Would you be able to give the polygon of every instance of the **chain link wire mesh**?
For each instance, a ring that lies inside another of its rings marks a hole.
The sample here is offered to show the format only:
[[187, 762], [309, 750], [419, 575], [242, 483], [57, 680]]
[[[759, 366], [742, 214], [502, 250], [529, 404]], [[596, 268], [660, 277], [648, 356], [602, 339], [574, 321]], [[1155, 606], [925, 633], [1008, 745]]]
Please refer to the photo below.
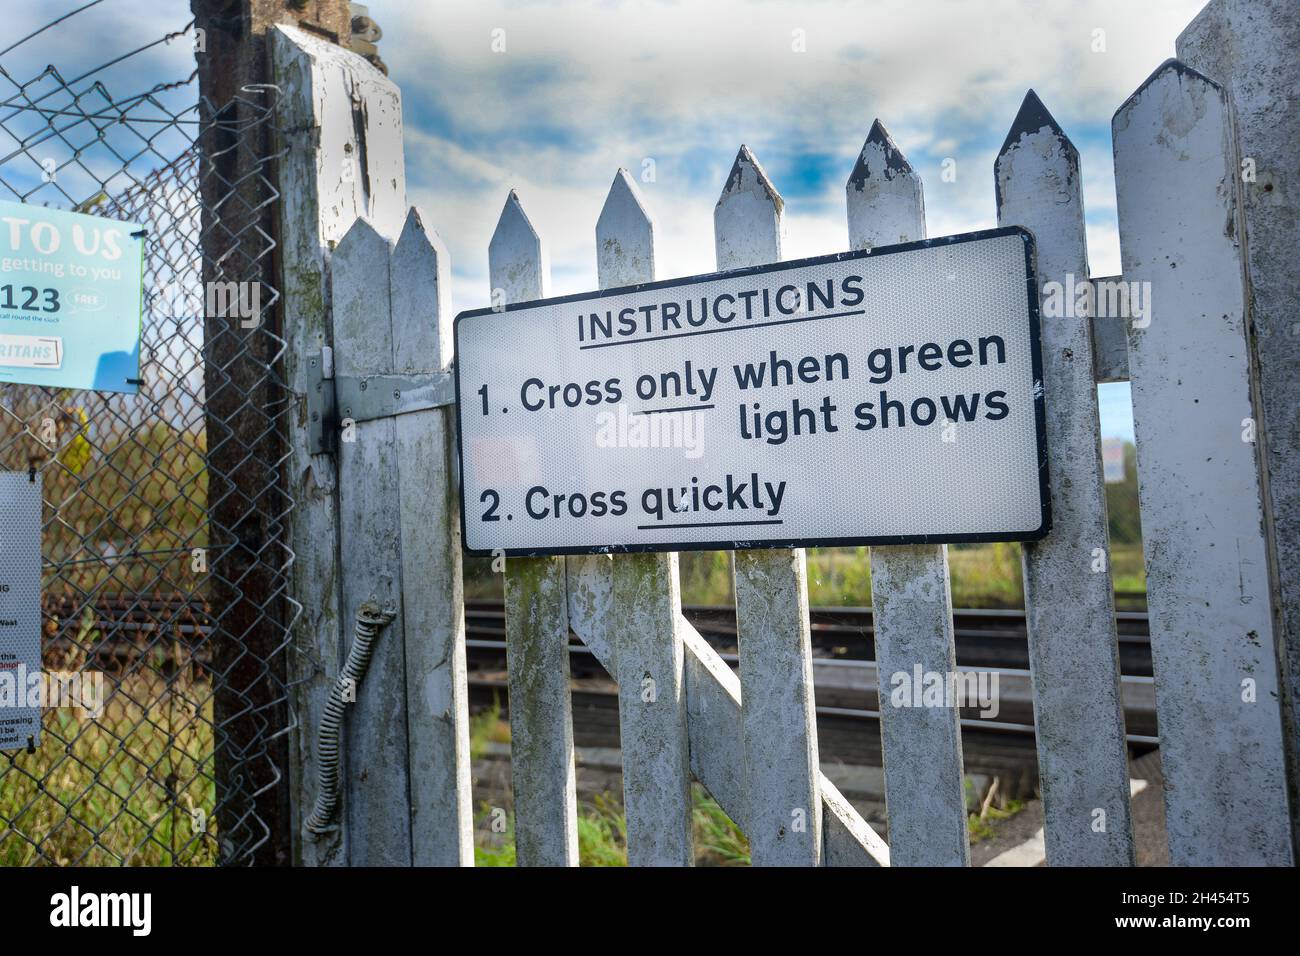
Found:
[[[195, 45], [193, 24], [68, 78], [53, 65], [26, 77], [11, 72], [11, 51], [35, 37], [57, 56], [60, 17], [0, 54], [0, 198], [137, 222], [146, 226], [140, 393], [125, 395], [0, 383], [0, 470], [41, 472], [43, 484], [43, 662], [47, 671], [103, 673], [103, 709], [98, 717], [73, 708], [46, 709], [39, 748], [0, 752], [0, 865], [199, 865], [263, 861], [283, 822], [283, 749], [289, 724], [284, 662], [295, 606], [286, 591], [289, 554], [280, 533], [291, 504], [280, 477], [290, 393], [281, 375], [282, 339], [275, 330], [277, 293], [267, 281], [276, 245], [265, 212], [275, 198], [268, 145], [275, 90], [250, 88], [236, 105], [200, 103], [195, 72], [123, 97], [107, 87], [102, 71], [163, 44]], [[213, 315], [211, 290], [226, 282], [243, 283], [242, 314]]]

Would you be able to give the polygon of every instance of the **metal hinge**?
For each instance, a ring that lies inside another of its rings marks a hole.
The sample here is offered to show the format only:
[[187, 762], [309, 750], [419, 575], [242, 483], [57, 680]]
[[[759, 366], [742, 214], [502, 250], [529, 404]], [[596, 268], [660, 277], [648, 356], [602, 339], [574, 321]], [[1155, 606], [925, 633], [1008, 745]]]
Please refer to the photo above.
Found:
[[321, 353], [308, 357], [307, 403], [309, 419], [309, 449], [312, 454], [332, 454], [336, 453], [339, 430], [349, 421], [356, 423], [454, 405], [456, 401], [454, 376], [451, 372], [425, 373], [403, 375], [335, 376], [332, 348], [324, 347]]

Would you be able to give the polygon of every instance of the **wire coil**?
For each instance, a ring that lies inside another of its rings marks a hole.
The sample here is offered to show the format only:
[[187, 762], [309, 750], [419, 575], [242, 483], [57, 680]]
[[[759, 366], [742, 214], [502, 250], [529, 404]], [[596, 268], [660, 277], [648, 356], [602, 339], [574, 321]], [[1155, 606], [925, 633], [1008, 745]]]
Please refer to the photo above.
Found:
[[372, 603], [366, 601], [358, 610], [354, 631], [355, 639], [342, 670], [332, 688], [321, 719], [317, 738], [318, 792], [314, 808], [305, 825], [307, 831], [316, 835], [328, 832], [339, 801], [340, 733], [345, 707], [345, 691], [357, 688], [367, 672], [373, 651], [374, 642], [380, 631], [394, 619], [394, 614], [380, 609]]

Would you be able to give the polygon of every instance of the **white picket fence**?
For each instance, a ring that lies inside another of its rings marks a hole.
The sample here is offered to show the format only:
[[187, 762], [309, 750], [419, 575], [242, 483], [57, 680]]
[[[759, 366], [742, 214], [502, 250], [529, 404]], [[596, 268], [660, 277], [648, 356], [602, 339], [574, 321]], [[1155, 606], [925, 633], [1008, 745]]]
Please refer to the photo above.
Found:
[[[1054, 865], [1133, 865], [1134, 843], [1098, 428], [1096, 382], [1131, 379], [1170, 857], [1175, 864], [1293, 863], [1267, 524], [1256, 435], [1236, 143], [1223, 89], [1175, 61], [1167, 62], [1125, 102], [1112, 121], [1124, 279], [1150, 282], [1150, 313], [1139, 323], [1045, 316], [1042, 343], [1054, 526], [1046, 540], [1024, 546], [1024, 574], [1047, 858]], [[509, 559], [505, 583], [516, 851], [520, 865], [577, 865], [577, 817], [567, 641], [571, 629], [618, 682], [629, 862], [688, 866], [693, 860], [690, 784], [695, 777], [748, 835], [755, 865], [967, 865], [969, 860], [959, 719], [955, 708], [891, 708], [882, 693], [881, 726], [890, 840], [888, 848], [819, 769], [804, 552], [754, 549], [734, 553], [740, 668], [737, 676], [681, 614], [676, 554]], [[293, 790], [309, 808], [315, 795], [314, 729], [359, 606], [369, 600], [396, 613], [346, 720], [342, 819], [332, 835], [301, 841], [301, 861], [316, 864], [473, 864], [464, 635], [452, 409], [444, 408], [360, 422], [333, 462], [296, 433], [291, 458], [297, 598], [303, 606]], [[405, 206], [398, 90], [360, 59], [287, 26], [273, 37], [288, 156], [282, 174], [287, 357], [294, 388], [306, 392], [310, 362], [331, 342], [338, 377], [444, 373], [452, 363], [447, 253], [423, 215]], [[1088, 277], [1078, 152], [1031, 90], [994, 164], [998, 223], [1033, 231], [1041, 282]], [[956, 670], [946, 547], [874, 547], [871, 562], [878, 673]], [[848, 245], [855, 250], [925, 237], [922, 178], [876, 122], [847, 181]], [[753, 155], [742, 146], [715, 208], [716, 268], [724, 270], [781, 260], [785, 204]], [[657, 279], [656, 227], [635, 181], [620, 169], [594, 230], [601, 288]], [[489, 246], [490, 285], [512, 303], [548, 294], [546, 245], [511, 191]], [[652, 701], [641, 694], [645, 674], [656, 679]]]

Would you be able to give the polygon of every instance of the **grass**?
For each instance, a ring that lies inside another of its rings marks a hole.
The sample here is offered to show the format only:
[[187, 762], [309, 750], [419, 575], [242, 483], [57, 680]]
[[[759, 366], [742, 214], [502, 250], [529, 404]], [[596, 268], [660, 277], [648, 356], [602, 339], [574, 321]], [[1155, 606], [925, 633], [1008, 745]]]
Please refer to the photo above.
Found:
[[[0, 753], [0, 866], [45, 865], [213, 865], [217, 859], [214, 808], [212, 685], [188, 667], [178, 667], [165, 677], [169, 659], [185, 660], [182, 650], [162, 643], [136, 656], [121, 674], [104, 674], [104, 708], [98, 719], [72, 707], [45, 710], [41, 742], [35, 753], [8, 751]], [[44, 662], [49, 670], [89, 673], [84, 650], [101, 642], [89, 607], [65, 656]]]
[[1146, 589], [1145, 569], [1141, 543], [1112, 545], [1110, 558], [1111, 564], [1112, 585], [1116, 592], [1140, 593], [1145, 595]]
[[[626, 822], [618, 796], [605, 792], [580, 805], [577, 823], [580, 867], [627, 867]], [[747, 866], [750, 862], [748, 840], [721, 808], [698, 784], [693, 784], [693, 826], [697, 866]], [[503, 832], [492, 832], [493, 809], [484, 803], [475, 821], [475, 862], [477, 866], [496, 867], [516, 866], [513, 814], [505, 814]]]
[[[1013, 542], [947, 546], [953, 607], [984, 608], [1016, 608], [1024, 606], [1021, 546]], [[809, 599], [813, 606], [832, 607], [871, 606], [871, 582], [869, 548], [814, 548], [807, 551]], [[725, 552], [685, 552], [679, 556], [684, 604], [732, 604], [734, 596], [729, 555]], [[1112, 543], [1110, 556], [1113, 587], [1118, 592], [1145, 592], [1145, 578], [1141, 548], [1139, 543]]]
[[1024, 809], [1025, 804], [1019, 800], [1010, 800], [1005, 807], [1001, 808], [990, 805], [981, 813], [970, 813], [968, 819], [968, 831], [971, 845], [996, 836], [996, 831], [992, 822], [1002, 821], [1014, 816]]
[[508, 722], [502, 719], [499, 699], [494, 692], [492, 705], [471, 716], [469, 733], [470, 741], [470, 760], [478, 759], [486, 752], [488, 743], [508, 744], [510, 740], [510, 730]]
[[[999, 542], [990, 544], [948, 545], [948, 556], [953, 607], [964, 608], [1023, 608], [1024, 600], [1020, 544]], [[809, 599], [814, 607], [864, 607], [872, 605], [869, 548], [815, 548], [807, 551]], [[682, 552], [679, 559], [682, 600], [684, 604], [734, 605], [734, 589], [729, 552]], [[1118, 593], [1145, 594], [1145, 575], [1140, 543], [1112, 543], [1110, 557], [1113, 589]], [[502, 575], [491, 572], [488, 559], [467, 559], [465, 563], [465, 594], [470, 599], [501, 599]], [[1089, 567], [1092, 557], [1084, 556], [1084, 564]]]
[[[623, 815], [612, 797], [606, 794], [597, 797], [591, 805], [584, 805], [577, 821], [580, 866], [626, 867], [626, 835]], [[475, 865], [487, 867], [511, 867], [516, 865], [513, 813], [507, 816], [503, 834], [493, 834], [490, 827], [492, 808], [483, 806], [476, 823], [476, 830]]]
[[[108, 696], [99, 720], [70, 709], [47, 710], [41, 744], [34, 755], [15, 750], [0, 755], [0, 866], [51, 865], [214, 865], [217, 857], [215, 826], [211, 813], [214, 802], [211, 686], [205, 682], [175, 679], [170, 683], [152, 671], [130, 674]], [[191, 810], [201, 810], [206, 829], [196, 834]]]
[[[580, 865], [598, 867], [627, 866], [626, 820], [618, 796], [605, 791], [580, 805], [577, 822]], [[693, 824], [697, 866], [741, 866], [749, 864], [749, 847], [745, 835], [699, 784], [693, 784]], [[478, 866], [516, 866], [513, 813], [500, 814], [489, 804], [483, 803], [475, 819], [475, 861]], [[493, 704], [472, 717], [470, 727], [470, 759], [476, 759], [486, 752], [488, 743], [508, 743], [510, 739], [509, 723], [502, 719], [499, 701], [494, 697]]]
[[730, 866], [744, 866], [750, 864], [750, 855], [747, 837], [714, 800], [706, 794], [702, 787], [694, 785], [693, 818], [697, 865]]
[[979, 806], [978, 812], [971, 811], [968, 815], [968, 831], [969, 841], [972, 846], [982, 841], [996, 836], [994, 823], [1011, 818], [1022, 811], [1026, 805], [1024, 801], [1017, 799], [1004, 800], [996, 791], [999, 783], [995, 780], [988, 794], [981, 800], [970, 778], [964, 780], [967, 807]]

